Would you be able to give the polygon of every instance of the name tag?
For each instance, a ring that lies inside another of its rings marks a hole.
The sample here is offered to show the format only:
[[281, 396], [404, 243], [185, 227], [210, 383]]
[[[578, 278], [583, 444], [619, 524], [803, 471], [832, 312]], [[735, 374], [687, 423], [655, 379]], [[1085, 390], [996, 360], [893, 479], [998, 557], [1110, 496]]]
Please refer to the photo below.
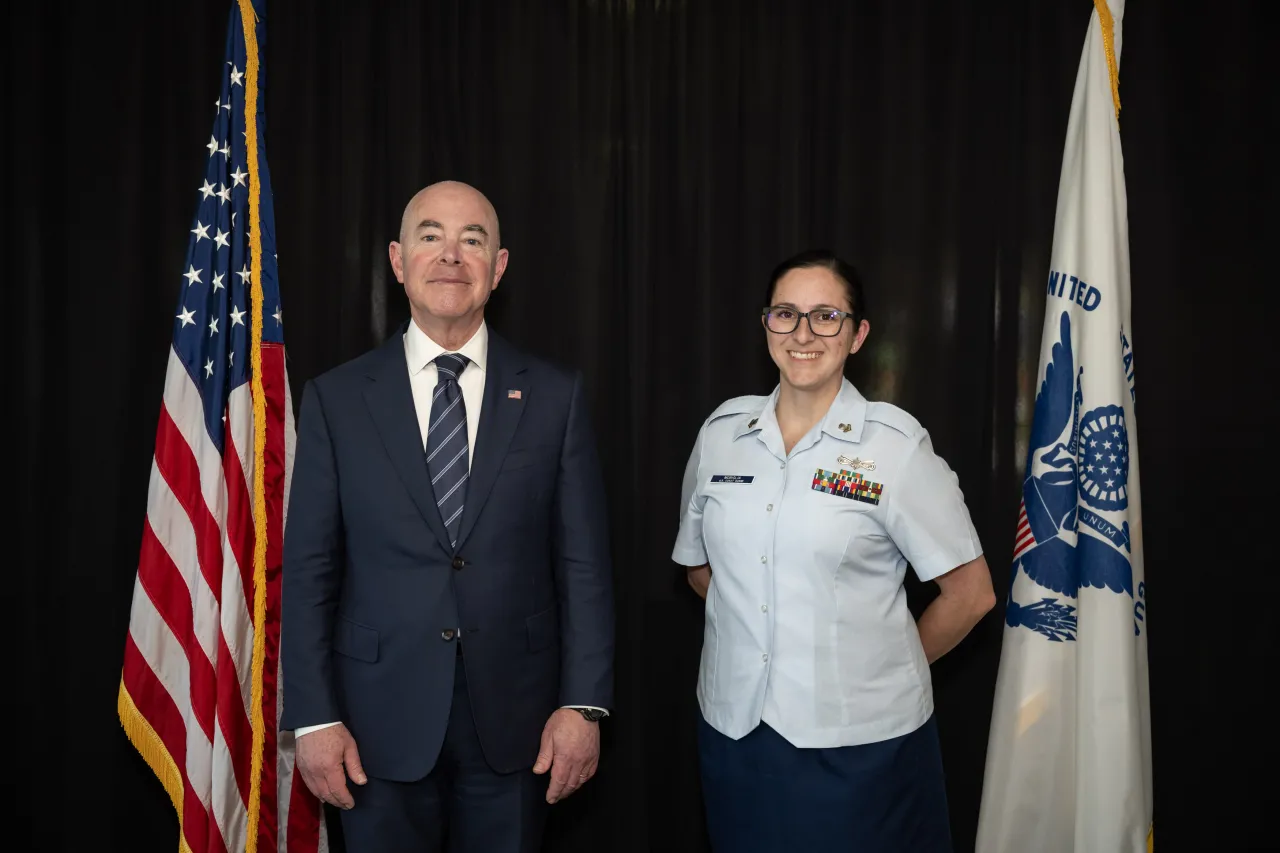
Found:
[[711, 476], [711, 483], [744, 484], [748, 484], [752, 483], [754, 479], [754, 475], [733, 475], [721, 474]]

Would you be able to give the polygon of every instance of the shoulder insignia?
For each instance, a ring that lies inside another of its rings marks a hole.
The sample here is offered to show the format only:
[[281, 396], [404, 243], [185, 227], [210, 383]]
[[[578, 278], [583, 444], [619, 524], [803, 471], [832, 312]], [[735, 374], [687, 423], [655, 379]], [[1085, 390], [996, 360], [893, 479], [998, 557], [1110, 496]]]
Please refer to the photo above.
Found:
[[762, 396], [748, 395], [734, 398], [726, 401], [716, 408], [707, 419], [710, 422], [727, 416], [757, 413], [761, 409], [766, 398]]
[[892, 428], [909, 438], [913, 438], [923, 431], [923, 427], [916, 418], [904, 410], [892, 404], [881, 402], [869, 402], [865, 420], [876, 422]]

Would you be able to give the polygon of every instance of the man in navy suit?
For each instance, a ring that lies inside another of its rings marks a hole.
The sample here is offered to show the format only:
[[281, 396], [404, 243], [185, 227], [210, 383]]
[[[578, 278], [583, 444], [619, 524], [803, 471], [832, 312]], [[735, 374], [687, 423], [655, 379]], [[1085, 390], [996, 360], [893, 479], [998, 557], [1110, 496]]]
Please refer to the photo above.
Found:
[[501, 853], [539, 850], [547, 805], [571, 794], [597, 772], [600, 722], [612, 704], [613, 606], [602, 479], [580, 376], [526, 355], [487, 328], [483, 310], [509, 262], [494, 209], [483, 195], [465, 183], [445, 182], [420, 190], [405, 209], [398, 241], [390, 243], [390, 262], [411, 303], [411, 318], [384, 345], [307, 383], [303, 393], [284, 550], [282, 620], [283, 728], [295, 730], [297, 762], [312, 793], [343, 810], [343, 834], [351, 853], [440, 850], [447, 830], [450, 851]]

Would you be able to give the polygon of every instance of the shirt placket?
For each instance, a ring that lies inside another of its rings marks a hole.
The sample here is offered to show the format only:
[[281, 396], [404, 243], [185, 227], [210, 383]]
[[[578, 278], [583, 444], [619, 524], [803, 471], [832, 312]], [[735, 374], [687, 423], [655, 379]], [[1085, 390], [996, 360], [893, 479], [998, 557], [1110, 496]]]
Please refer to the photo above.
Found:
[[789, 476], [794, 465], [781, 454], [781, 436], [771, 435], [778, 447], [769, 447], [770, 442], [762, 436], [776, 470], [771, 470], [769, 478], [770, 488], [759, 500], [750, 516], [762, 519], [760, 534], [756, 541], [762, 575], [757, 606], [762, 625], [762, 645], [759, 662], [763, 675], [757, 697], [757, 713], [762, 713], [768, 691], [769, 675], [774, 661], [773, 650], [776, 633], [776, 585], [778, 528]]

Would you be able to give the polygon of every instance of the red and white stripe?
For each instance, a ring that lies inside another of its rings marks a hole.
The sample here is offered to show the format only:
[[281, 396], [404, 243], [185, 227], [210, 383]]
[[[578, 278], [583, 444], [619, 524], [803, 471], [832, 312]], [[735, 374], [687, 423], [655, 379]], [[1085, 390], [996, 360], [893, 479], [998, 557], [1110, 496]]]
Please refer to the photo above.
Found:
[[[251, 782], [254, 624], [254, 411], [249, 383], [232, 391], [225, 416], [225, 455], [220, 453], [206, 431], [201, 394], [175, 352], [171, 350], [153, 458], [145, 524], [122, 672], [122, 689], [156, 738], [167, 760], [151, 755], [152, 764], [173, 762], [182, 780], [175, 797], [182, 828], [181, 846], [195, 853], [231, 853], [246, 850]], [[267, 612], [262, 697], [265, 724], [257, 850], [313, 853], [329, 849], [319, 803], [302, 784], [294, 764], [292, 733], [277, 733], [281, 699], [277, 696], [281, 546], [293, 460], [294, 428], [283, 346], [262, 344], [262, 377], [268, 417], [264, 473], [267, 514]]]
[[1021, 502], [1013, 552], [1013, 559], [1016, 560], [1023, 553], [1036, 543], [1028, 519], [1024, 498]]

